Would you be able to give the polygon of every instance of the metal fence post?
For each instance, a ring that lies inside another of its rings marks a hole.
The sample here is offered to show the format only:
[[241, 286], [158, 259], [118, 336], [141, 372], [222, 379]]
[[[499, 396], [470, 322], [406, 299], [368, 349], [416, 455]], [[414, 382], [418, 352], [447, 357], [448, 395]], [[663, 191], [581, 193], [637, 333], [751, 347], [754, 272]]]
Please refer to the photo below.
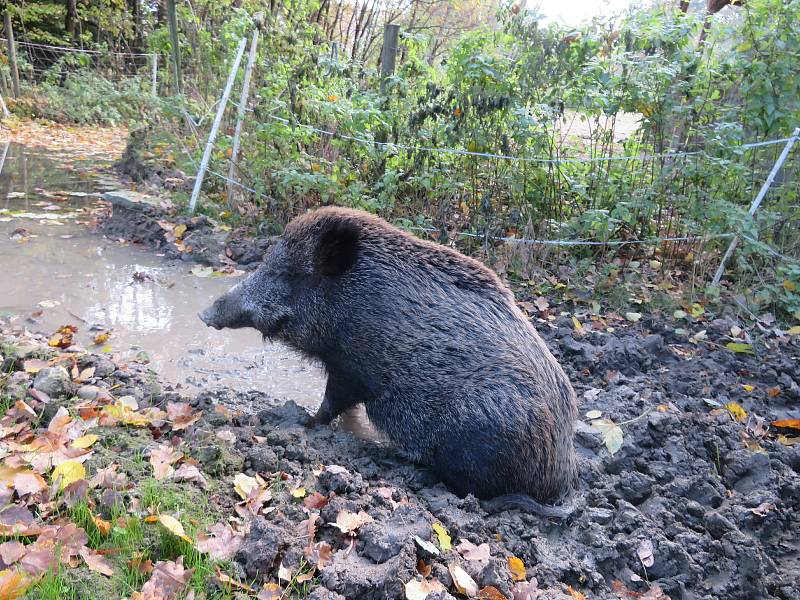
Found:
[[[751, 218], [754, 215], [764, 198], [797, 139], [800, 134], [800, 126], [794, 130], [757, 195], [751, 204], [748, 214]], [[739, 242], [740, 238], [737, 233], [733, 238], [724, 255], [712, 281], [712, 287], [718, 286], [724, 272], [725, 266], [735, 250]]]
[[156, 52], [151, 55], [151, 95], [155, 98], [157, 95], [157, 80], [158, 58], [159, 56]]
[[189, 210], [190, 214], [194, 212], [204, 176], [207, 169], [216, 136], [236, 77], [246, 44], [247, 38], [242, 36], [238, 47], [236, 56], [233, 62], [223, 94], [220, 100], [197, 175], [190, 201]]
[[228, 189], [228, 195], [227, 199], [229, 207], [233, 208], [234, 204], [234, 196], [236, 192], [234, 181], [238, 180], [238, 158], [241, 132], [247, 106], [251, 77], [257, 54], [257, 49], [259, 34], [259, 29], [257, 25], [254, 30], [251, 43], [240, 96], [234, 135], [232, 145], [232, 151], [230, 161]]

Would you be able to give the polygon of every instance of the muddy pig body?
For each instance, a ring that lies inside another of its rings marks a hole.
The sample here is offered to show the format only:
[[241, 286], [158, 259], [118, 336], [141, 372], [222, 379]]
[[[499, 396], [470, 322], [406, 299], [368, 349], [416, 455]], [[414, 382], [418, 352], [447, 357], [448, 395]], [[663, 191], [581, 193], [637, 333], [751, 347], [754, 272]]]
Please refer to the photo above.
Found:
[[416, 238], [367, 213], [339, 208], [323, 208], [294, 219], [267, 255], [261, 267], [200, 315], [210, 327], [255, 327], [267, 337], [278, 339], [324, 364], [328, 377], [324, 400], [314, 419], [322, 424], [362, 402], [371, 422], [408, 457], [433, 469], [454, 492], [488, 498], [509, 494], [525, 494], [539, 501], [550, 501], [569, 491], [575, 479], [573, 429], [576, 416], [576, 397], [567, 377], [529, 321], [517, 307], [512, 294], [488, 268], [454, 250]]

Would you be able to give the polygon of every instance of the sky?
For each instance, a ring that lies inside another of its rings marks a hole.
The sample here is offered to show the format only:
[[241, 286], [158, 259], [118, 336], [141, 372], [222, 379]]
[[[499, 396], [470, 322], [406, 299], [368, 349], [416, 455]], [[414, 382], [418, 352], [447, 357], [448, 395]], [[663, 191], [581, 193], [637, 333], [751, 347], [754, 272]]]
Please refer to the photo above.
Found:
[[540, 12], [548, 18], [544, 22], [556, 22], [568, 26], [577, 26], [595, 16], [616, 13], [628, 7], [632, 0], [527, 0], [527, 8], [533, 8], [538, 5]]

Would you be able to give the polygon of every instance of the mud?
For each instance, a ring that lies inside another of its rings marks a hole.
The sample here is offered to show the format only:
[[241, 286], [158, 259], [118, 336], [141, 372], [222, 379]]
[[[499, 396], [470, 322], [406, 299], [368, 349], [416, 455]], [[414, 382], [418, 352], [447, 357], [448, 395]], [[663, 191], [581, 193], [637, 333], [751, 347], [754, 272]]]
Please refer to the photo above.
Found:
[[[311, 598], [404, 598], [404, 583], [418, 577], [419, 560], [431, 567], [431, 575], [450, 591], [430, 598], [457, 596], [448, 566], [461, 565], [481, 588], [492, 585], [507, 598], [526, 597], [515, 583], [506, 558], [516, 556], [525, 563], [530, 598], [565, 598], [569, 589], [588, 598], [636, 598], [647, 591], [647, 598], [796, 598], [800, 592], [797, 525], [800, 508], [800, 447], [779, 434], [792, 432], [769, 426], [770, 421], [799, 416], [798, 337], [765, 336], [755, 355], [737, 354], [725, 348], [725, 327], [702, 342], [692, 343], [664, 323], [653, 321], [612, 333], [596, 331], [578, 337], [568, 318], [540, 328], [555, 354], [561, 358], [581, 397], [582, 413], [593, 410], [623, 426], [623, 444], [612, 456], [586, 418], [578, 424], [577, 444], [581, 458], [577, 511], [564, 522], [516, 512], [487, 515], [474, 498], [459, 499], [438, 483], [432, 474], [402, 460], [385, 444], [361, 440], [348, 432], [326, 427], [306, 428], [309, 412], [293, 402], [284, 403], [259, 392], [239, 393], [224, 389], [205, 391], [188, 400], [205, 415], [197, 430], [230, 429], [236, 440], [225, 454], [202, 436], [187, 437], [205, 471], [223, 482], [213, 500], [229, 515], [239, 499], [233, 492], [232, 477], [236, 472], [273, 477], [277, 474], [329, 499], [319, 511], [307, 509], [285, 490], [274, 494], [266, 514], [253, 518], [247, 539], [233, 560], [240, 580], [274, 582], [280, 566], [297, 568], [308, 545], [308, 518], [318, 512], [314, 541], [330, 543], [335, 554], [314, 580]], [[144, 366], [127, 363], [96, 383], [107, 388], [124, 383], [123, 393], [131, 393], [150, 382], [149, 393], [135, 395], [161, 406], [180, 397], [166, 385], [154, 388]], [[440, 551], [431, 525], [444, 525], [455, 546], [463, 539], [490, 546], [490, 556], [482, 561], [468, 560], [455, 549]], [[351, 538], [331, 525], [342, 510], [367, 513], [373, 518]], [[248, 410], [231, 418], [215, 408], [220, 404]], [[739, 404], [747, 416], [739, 422], [723, 404]], [[21, 358], [8, 355], [3, 365], [5, 371], [21, 368]], [[97, 365], [104, 357], [82, 356], [80, 366]], [[24, 374], [11, 373], [24, 387]]]

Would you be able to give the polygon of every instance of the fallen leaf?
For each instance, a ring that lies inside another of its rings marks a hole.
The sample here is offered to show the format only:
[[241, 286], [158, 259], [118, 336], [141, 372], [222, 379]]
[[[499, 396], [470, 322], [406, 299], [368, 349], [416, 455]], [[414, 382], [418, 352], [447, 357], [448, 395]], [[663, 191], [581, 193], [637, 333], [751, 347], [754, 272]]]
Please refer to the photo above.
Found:
[[13, 486], [17, 493], [20, 497], [29, 494], [35, 494], [46, 489], [47, 489], [47, 483], [41, 475], [32, 471], [23, 471], [14, 475], [13, 480]]
[[101, 555], [89, 548], [85, 546], [78, 551], [90, 570], [98, 572], [109, 577], [113, 575], [114, 571], [112, 564]]
[[291, 489], [291, 494], [293, 498], [299, 499], [304, 498], [306, 495], [306, 491], [305, 487], [299, 487], [292, 490]]
[[281, 562], [278, 569], [278, 580], [290, 581], [294, 578], [291, 570], [283, 565]]
[[157, 520], [169, 531], [176, 536], [191, 544], [192, 542], [191, 538], [186, 534], [182, 524], [173, 516], [166, 514], [160, 514]]
[[775, 504], [768, 502], [763, 502], [758, 506], [750, 509], [751, 512], [756, 515], [761, 517], [765, 517], [768, 513], [776, 508]]
[[151, 452], [149, 461], [153, 468], [155, 480], [163, 480], [170, 476], [174, 471], [172, 465], [181, 459], [183, 455], [168, 444], [163, 443], [156, 446]]
[[111, 333], [109, 331], [105, 331], [95, 335], [92, 342], [96, 345], [102, 345], [106, 343], [110, 337]]
[[68, 485], [81, 479], [85, 479], [86, 475], [85, 467], [80, 462], [69, 460], [58, 465], [53, 471], [51, 475], [51, 481], [54, 482], [60, 478], [60, 489], [62, 490]]
[[747, 384], [742, 384], [742, 388], [746, 391], [748, 392], [752, 392], [755, 388], [755, 386]]
[[637, 555], [644, 566], [648, 568], [653, 566], [654, 562], [653, 548], [652, 541], [648, 540], [642, 540], [638, 546], [637, 551]]
[[729, 350], [738, 353], [754, 354], [751, 344], [734, 342], [729, 342], [724, 346]]
[[582, 324], [577, 317], [573, 316], [572, 317], [572, 322], [575, 330], [578, 331], [583, 331], [583, 328], [584, 329]]
[[602, 412], [599, 410], [590, 410], [592, 411], [588, 411], [585, 415], [586, 418], [591, 420], [600, 418], [602, 416]]
[[[15, 540], [0, 543], [0, 557], [5, 565], [10, 566], [19, 560], [27, 551], [26, 546], [20, 542]], [[0, 593], [0, 599], [4, 598]]]
[[230, 526], [223, 523], [218, 523], [208, 528], [208, 534], [204, 533], [198, 533], [195, 545], [198, 551], [209, 554], [212, 559], [224, 561], [230, 560], [234, 556], [241, 546], [244, 540], [244, 535], [234, 531]]
[[323, 495], [318, 492], [314, 492], [304, 498], [303, 505], [307, 508], [311, 510], [318, 510], [326, 506], [329, 500], [328, 497]]
[[404, 584], [405, 592], [405, 596], [407, 600], [425, 600], [429, 594], [440, 592], [445, 592], [446, 590], [443, 584], [437, 580], [421, 580], [414, 579]]
[[88, 434], [80, 437], [72, 441], [71, 446], [75, 448], [86, 449], [93, 445], [99, 438], [96, 434]]
[[747, 417], [747, 413], [738, 403], [734, 402], [730, 402], [726, 404], [725, 403], [725, 407], [737, 422], [744, 422]]
[[507, 600], [506, 596], [496, 588], [493, 586], [487, 586], [479, 590], [477, 597], [480, 600]]
[[438, 523], [434, 523], [432, 526], [434, 531], [436, 532], [436, 537], [439, 542], [439, 546], [445, 553], [453, 547], [452, 539], [446, 529]]
[[200, 419], [203, 413], [199, 412], [193, 413], [190, 404], [183, 402], [168, 402], [167, 407], [167, 417], [172, 423], [172, 429], [176, 431], [185, 429]]
[[205, 489], [208, 487], [207, 480], [197, 466], [188, 463], [184, 463], [176, 470], [172, 473], [171, 478], [175, 481], [181, 481], [197, 483], [200, 488]]
[[785, 428], [796, 429], [800, 430], [800, 419], [783, 419], [781, 420], [776, 420], [771, 422], [772, 426], [780, 428]]
[[604, 442], [610, 454], [615, 454], [621, 447], [623, 443], [623, 433], [621, 427], [609, 419], [598, 419], [591, 422], [592, 427], [597, 431], [601, 433]]
[[242, 499], [247, 500], [251, 493], [257, 489], [259, 485], [255, 478], [248, 476], [243, 473], [238, 473], [234, 478], [234, 488], [237, 493]]
[[487, 543], [483, 543], [477, 546], [465, 539], [461, 539], [459, 544], [456, 548], [459, 553], [467, 560], [472, 561], [488, 562], [491, 557], [490, 547]]
[[585, 600], [585, 595], [582, 593], [578, 591], [573, 589], [571, 585], [567, 587], [567, 591], [570, 596], [575, 600]]
[[768, 388], [767, 391], [768, 397], [773, 398], [779, 396], [781, 393], [781, 388], [776, 386], [774, 387]]
[[257, 600], [281, 600], [284, 596], [284, 591], [279, 584], [269, 582], [271, 583], [265, 583], [261, 590], [259, 591], [257, 597], [256, 595]]
[[453, 584], [458, 592], [471, 598], [476, 596], [478, 592], [478, 586], [472, 577], [461, 567], [457, 565], [451, 564], [448, 569], [453, 580]]
[[512, 594], [513, 600], [536, 600], [541, 595], [542, 591], [538, 589], [538, 581], [533, 577], [530, 581], [517, 582], [512, 589]]
[[25, 573], [14, 570], [6, 569], [0, 572], [0, 599], [5, 600], [13, 600], [17, 598], [21, 598], [26, 592], [32, 581]]
[[511, 556], [507, 558], [508, 565], [512, 575], [513, 581], [524, 581], [526, 578], [526, 569], [523, 561], [517, 557]]
[[356, 514], [346, 510], [341, 510], [337, 515], [336, 523], [330, 523], [328, 524], [338, 528], [342, 533], [353, 534], [357, 529], [363, 525], [373, 521], [372, 517], [364, 511], [360, 511]]
[[790, 327], [786, 332], [790, 335], [800, 335], [800, 325]]
[[150, 580], [144, 584], [141, 591], [132, 593], [131, 600], [170, 600], [186, 587], [193, 573], [193, 569], [185, 569], [183, 565], [183, 556], [179, 556], [177, 561], [158, 561], [153, 569]]
[[637, 322], [642, 319], [642, 314], [637, 312], [629, 312], [625, 313], [625, 319], [631, 322]]
[[310, 562], [319, 570], [321, 570], [332, 560], [333, 552], [332, 546], [323, 540], [312, 545], [306, 555]]

